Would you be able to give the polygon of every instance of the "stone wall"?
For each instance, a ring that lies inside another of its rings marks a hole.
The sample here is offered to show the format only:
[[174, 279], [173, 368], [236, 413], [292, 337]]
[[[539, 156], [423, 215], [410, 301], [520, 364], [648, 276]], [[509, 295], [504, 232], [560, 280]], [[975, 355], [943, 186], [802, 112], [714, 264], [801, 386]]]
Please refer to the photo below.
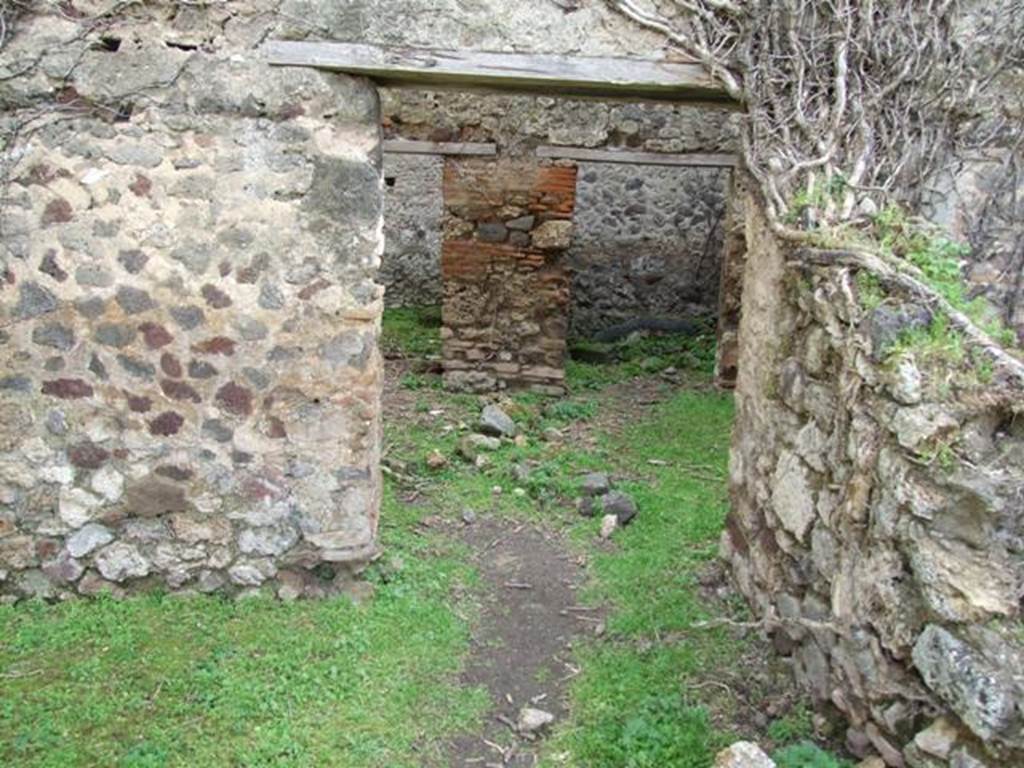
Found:
[[894, 293], [876, 306], [853, 270], [828, 265], [828, 253], [796, 253], [772, 238], [753, 205], [748, 205], [748, 260], [741, 320], [737, 412], [730, 473], [733, 505], [722, 545], [739, 587], [771, 631], [779, 650], [792, 656], [797, 679], [823, 707], [836, 709], [848, 720], [847, 744], [856, 755], [878, 752], [888, 765], [916, 768], [1024, 765], [1024, 639], [1019, 626], [1024, 590], [1024, 433], [1021, 412], [1024, 386], [981, 357], [916, 344], [893, 350], [901, 332], [929, 324], [930, 311]]
[[171, 589], [242, 590], [273, 582], [281, 595], [322, 594], [343, 584], [345, 573], [374, 552], [380, 492], [380, 364], [377, 348], [382, 291], [374, 280], [382, 246], [379, 107], [376, 91], [367, 82], [311, 70], [267, 68], [252, 49], [271, 30], [263, 15], [157, 3], [90, 20], [63, 12], [24, 19], [4, 51], [5, 67], [25, 73], [0, 83], [0, 109], [6, 145], [0, 309], [0, 588], [4, 596], [55, 596], [161, 584]]
[[538, 166], [535, 162], [449, 159], [445, 166], [444, 195], [446, 214], [442, 262], [444, 292], [442, 337], [445, 385], [456, 390], [484, 391], [508, 387], [559, 395], [564, 392], [568, 282], [562, 256], [571, 239], [577, 168], [570, 166]]
[[443, 158], [436, 155], [384, 154], [385, 198], [385, 251], [382, 261], [379, 280], [385, 287], [385, 301], [388, 306], [435, 306], [441, 304], [442, 291], [440, 267], [441, 239]]
[[383, 89], [382, 108], [384, 130], [387, 137], [432, 141], [481, 142], [497, 144], [505, 154], [521, 156], [532, 154], [538, 145], [616, 148], [650, 152], [682, 153], [689, 152], [730, 152], [736, 149], [735, 109], [723, 104], [612, 103], [595, 100], [470, 92], [435, 92], [410, 89]]
[[566, 258], [571, 274], [570, 335], [586, 339], [638, 321], [700, 319], [713, 320], [717, 312], [724, 229], [725, 199], [729, 170], [589, 163], [580, 163], [573, 241]]

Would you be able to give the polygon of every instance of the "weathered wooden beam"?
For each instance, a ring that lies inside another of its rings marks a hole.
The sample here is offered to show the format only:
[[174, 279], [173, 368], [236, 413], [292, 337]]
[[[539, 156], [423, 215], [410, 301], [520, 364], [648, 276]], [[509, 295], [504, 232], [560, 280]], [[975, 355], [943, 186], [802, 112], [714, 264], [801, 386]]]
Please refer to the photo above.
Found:
[[516, 91], [545, 95], [583, 96], [610, 99], [693, 101], [728, 101], [728, 96], [700, 64], [692, 61], [663, 61], [650, 59], [497, 53], [472, 51], [446, 51], [331, 42], [270, 41], [262, 47], [266, 59], [271, 65], [313, 67], [369, 77], [382, 84]]
[[659, 166], [731, 168], [737, 164], [736, 155], [723, 153], [664, 153], [598, 149], [545, 145], [537, 148], [536, 153], [539, 158], [566, 159], [580, 161]]
[[437, 142], [393, 139], [383, 141], [383, 149], [384, 153], [403, 154], [473, 156], [496, 156], [497, 148], [495, 144], [489, 143], [449, 142]]

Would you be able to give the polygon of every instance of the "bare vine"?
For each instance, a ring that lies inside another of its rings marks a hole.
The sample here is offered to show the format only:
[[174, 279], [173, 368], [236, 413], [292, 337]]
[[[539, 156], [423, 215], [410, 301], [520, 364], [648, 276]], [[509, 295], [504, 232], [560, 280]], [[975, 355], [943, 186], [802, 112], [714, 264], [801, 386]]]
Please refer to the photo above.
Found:
[[[929, 180], [955, 173], [961, 163], [982, 156], [993, 146], [1010, 156], [1009, 168], [1024, 168], [1024, 142], [1020, 138], [1024, 99], [1006, 99], [1006, 93], [1024, 84], [1024, 0], [886, 0], [607, 0], [615, 9], [641, 25], [664, 35], [669, 46], [701, 63], [744, 108], [740, 131], [741, 162], [757, 184], [771, 228], [782, 238], [809, 245], [822, 243], [821, 234], [855, 226], [891, 203], [920, 211]], [[1024, 381], [1024, 369], [1000, 351], [998, 345], [934, 291], [914, 269], [881, 251], [858, 256], [860, 267], [882, 273], [892, 283], [946, 310], [965, 335]], [[1024, 235], [1020, 235], [1019, 173], [993, 192], [988, 204], [990, 226], [1011, 227], [1019, 262], [1016, 293], [1024, 295]]]
[[1009, 69], [1020, 68], [1024, 39], [1024, 0], [999, 0], [967, 10], [959, 0], [609, 0], [615, 8], [643, 26], [661, 32], [672, 46], [702, 63], [746, 110], [740, 136], [744, 163], [760, 186], [771, 222], [781, 228], [805, 231], [852, 220], [891, 201], [918, 204], [920, 183], [971, 148], [1008, 136], [1020, 117], [1000, 108], [992, 88]]

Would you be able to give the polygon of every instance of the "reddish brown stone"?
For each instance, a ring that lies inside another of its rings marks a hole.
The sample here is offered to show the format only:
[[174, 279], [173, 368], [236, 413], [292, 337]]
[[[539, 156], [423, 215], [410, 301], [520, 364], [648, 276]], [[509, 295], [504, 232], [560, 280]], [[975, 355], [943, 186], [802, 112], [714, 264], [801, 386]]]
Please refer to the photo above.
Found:
[[136, 174], [134, 181], [129, 186], [129, 190], [139, 197], [148, 197], [152, 189], [152, 181], [146, 176], [142, 174]]
[[36, 541], [35, 546], [35, 550], [37, 557], [41, 560], [49, 560], [55, 557], [61, 549], [61, 545], [58, 540], [49, 538], [44, 538]]
[[2, 276], [3, 284], [8, 285], [14, 285], [16, 282], [16, 277], [13, 272], [8, 267], [3, 270]]
[[232, 356], [235, 351], [235, 341], [226, 337], [218, 336], [192, 346], [194, 352], [206, 354], [217, 354], [227, 356]]
[[303, 288], [298, 294], [298, 298], [302, 300], [308, 300], [317, 293], [326, 288], [329, 287], [330, 283], [323, 279], [319, 279]]
[[305, 114], [305, 111], [301, 103], [296, 102], [283, 105], [279, 113], [280, 118], [285, 120], [294, 118]]
[[233, 382], [228, 382], [219, 389], [216, 394], [216, 400], [225, 410], [236, 415], [247, 416], [252, 413], [252, 392], [246, 388]]
[[201, 288], [201, 293], [208, 306], [217, 309], [221, 309], [231, 306], [232, 300], [228, 295], [212, 284], [206, 284]]
[[69, 202], [63, 198], [56, 198], [47, 204], [41, 216], [40, 225], [44, 227], [49, 226], [52, 224], [70, 222], [73, 217], [73, 210]]
[[218, 269], [219, 273], [222, 277], [226, 277], [230, 274], [232, 270], [232, 266], [230, 262], [226, 260], [219, 263]]
[[112, 454], [114, 458], [121, 460], [127, 459], [129, 455], [129, 450], [122, 448], [118, 448], [113, 451]]
[[57, 178], [58, 176], [55, 170], [49, 165], [42, 163], [38, 163], [31, 166], [23, 176], [18, 179], [18, 183], [24, 186], [29, 186], [34, 185], [45, 186]]
[[240, 269], [236, 273], [236, 281], [241, 284], [255, 284], [258, 278], [258, 271], [249, 265]]
[[145, 413], [150, 411], [153, 404], [151, 398], [143, 396], [138, 396], [126, 393], [126, 397], [129, 408], [132, 412], [141, 413]]
[[74, 399], [90, 397], [94, 394], [93, 387], [83, 380], [76, 378], [63, 378], [44, 382], [42, 388], [42, 393], [65, 399]]
[[168, 411], [163, 413], [149, 423], [149, 430], [151, 434], [161, 436], [170, 436], [178, 433], [181, 427], [184, 423], [184, 418], [179, 414], [172, 411]]
[[164, 326], [151, 322], [145, 322], [140, 325], [139, 328], [143, 335], [144, 340], [147, 346], [152, 349], [156, 349], [167, 345], [173, 340], [173, 336]]
[[272, 416], [268, 418], [267, 429], [268, 436], [273, 439], [283, 439], [287, 438], [287, 432], [284, 423], [279, 417]]
[[165, 465], [155, 469], [156, 474], [176, 481], [183, 482], [192, 478], [194, 474], [192, 470], [183, 467], [172, 465]]
[[68, 448], [68, 457], [71, 464], [76, 467], [86, 469], [97, 469], [103, 465], [110, 457], [109, 451], [87, 440], [87, 441], [73, 445]]
[[253, 501], [259, 501], [274, 498], [279, 495], [279, 489], [267, 482], [255, 477], [249, 477], [243, 482], [241, 490], [244, 496]]
[[201, 402], [201, 398], [198, 392], [192, 386], [185, 382], [163, 379], [160, 383], [161, 389], [166, 396], [171, 399], [180, 401], [189, 400], [197, 404]]
[[183, 368], [181, 363], [173, 354], [165, 352], [161, 357], [160, 363], [162, 371], [168, 376], [174, 378], [180, 378], [183, 374]]

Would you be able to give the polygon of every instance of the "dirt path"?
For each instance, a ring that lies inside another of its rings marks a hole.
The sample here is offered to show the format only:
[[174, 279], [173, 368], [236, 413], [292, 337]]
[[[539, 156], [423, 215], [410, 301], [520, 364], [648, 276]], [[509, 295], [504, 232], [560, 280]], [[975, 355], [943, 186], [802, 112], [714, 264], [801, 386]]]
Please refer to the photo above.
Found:
[[465, 685], [486, 687], [493, 705], [481, 732], [461, 736], [450, 746], [449, 765], [461, 767], [482, 766], [532, 766], [536, 763], [538, 744], [534, 735], [517, 733], [516, 723], [522, 708], [531, 707], [553, 714], [558, 722], [566, 716], [565, 690], [575, 671], [571, 661], [573, 639], [596, 629], [601, 618], [576, 605], [576, 591], [584, 580], [582, 567], [557, 534], [529, 525], [483, 518], [455, 534], [471, 547], [473, 561], [483, 578], [485, 591], [472, 642], [470, 659], [461, 679]]

